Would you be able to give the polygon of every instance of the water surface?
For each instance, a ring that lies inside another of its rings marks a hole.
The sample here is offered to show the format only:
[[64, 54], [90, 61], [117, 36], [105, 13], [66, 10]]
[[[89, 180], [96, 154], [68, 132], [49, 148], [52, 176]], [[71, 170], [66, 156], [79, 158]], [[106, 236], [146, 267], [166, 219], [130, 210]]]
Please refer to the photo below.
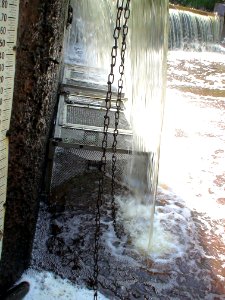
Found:
[[[224, 225], [225, 207], [224, 136], [225, 98], [225, 69], [224, 56], [217, 53], [198, 53], [170, 52], [168, 59], [168, 84], [161, 152], [161, 159], [153, 238], [150, 250], [146, 253], [147, 230], [150, 213], [146, 207], [135, 199], [125, 188], [119, 188], [117, 199], [119, 209], [118, 213], [119, 237], [114, 233], [110, 209], [110, 197], [106, 192], [102, 209], [102, 232], [100, 252], [100, 291], [108, 299], [219, 299], [225, 299], [225, 229]], [[83, 293], [88, 298], [92, 299], [93, 247], [95, 204], [98, 186], [96, 179], [97, 174], [90, 172], [80, 176], [76, 176], [56, 190], [55, 194], [62, 205], [48, 209], [45, 205], [41, 207], [33, 253], [32, 267], [39, 272], [34, 277], [33, 270], [24, 275], [26, 280], [31, 280], [35, 286], [29, 295], [30, 299], [37, 299], [35, 295], [41, 294], [43, 289], [49, 292], [48, 298], [55, 293], [48, 288], [51, 277], [61, 284], [61, 279], [52, 277], [47, 271], [51, 271], [63, 278], [68, 278], [71, 284], [88, 287], [89, 291]], [[62, 299], [77, 299], [69, 293], [71, 288], [66, 286]], [[110, 186], [110, 182], [106, 182], [106, 191]]]

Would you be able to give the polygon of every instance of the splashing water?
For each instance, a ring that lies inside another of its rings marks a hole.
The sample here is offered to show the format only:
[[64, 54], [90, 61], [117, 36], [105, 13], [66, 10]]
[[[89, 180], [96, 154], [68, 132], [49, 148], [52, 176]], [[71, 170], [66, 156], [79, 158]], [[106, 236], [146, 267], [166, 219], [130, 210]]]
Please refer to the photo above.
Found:
[[[122, 222], [125, 233], [120, 240], [115, 234], [110, 213], [110, 205], [102, 208], [102, 237], [101, 286], [105, 295], [112, 299], [117, 295], [122, 299], [131, 299], [141, 297], [157, 299], [225, 299], [224, 288], [225, 246], [224, 227], [224, 172], [223, 168], [224, 154], [223, 146], [224, 142], [224, 57], [220, 54], [181, 52], [175, 51], [169, 54], [168, 89], [165, 114], [165, 128], [167, 133], [162, 140], [162, 156], [160, 175], [161, 185], [158, 190], [156, 208], [154, 202], [157, 179], [161, 118], [163, 110], [164, 40], [163, 34], [166, 29], [166, 2], [132, 0], [133, 9], [129, 25], [129, 52], [126, 58], [126, 91], [129, 98], [128, 115], [133, 126], [134, 136], [133, 147], [137, 154], [131, 159], [129, 183], [134, 195], [121, 194], [117, 199], [119, 209], [118, 218]], [[49, 237], [48, 222], [52, 215], [47, 216], [43, 208], [42, 224], [36, 239], [40, 247], [34, 251], [34, 263], [40, 268], [51, 270], [80, 284], [87, 283], [88, 274], [92, 274], [92, 254], [90, 250], [93, 243], [94, 215], [95, 196], [91, 198], [96, 190], [87, 191], [86, 197], [82, 198], [87, 188], [79, 185], [79, 193], [68, 187], [68, 194], [63, 195], [67, 201], [69, 210], [54, 217], [50, 224], [64, 224], [59, 233]], [[105, 69], [107, 76], [112, 41], [107, 34], [112, 33], [113, 23], [107, 24], [107, 17], [114, 22], [114, 1], [81, 0], [76, 2], [78, 19], [80, 31], [71, 30], [74, 34], [75, 48], [82, 51], [68, 53], [68, 62]], [[149, 232], [152, 227], [154, 210], [154, 228], [151, 247], [146, 256], [146, 250], [149, 246]], [[39, 281], [41, 286], [48, 274], [41, 272]], [[151, 25], [148, 18], [154, 23], [154, 30], [150, 33], [146, 25]], [[164, 25], [158, 24], [159, 16], [163, 19]], [[102, 34], [102, 26], [105, 26], [106, 34]], [[89, 18], [86, 26], [83, 18]], [[88, 32], [83, 32], [85, 26], [89, 28]], [[150, 110], [147, 115], [143, 107]], [[98, 7], [100, 12], [94, 11]], [[74, 206], [71, 211], [71, 202]]]
[[[52, 273], [44, 271], [39, 271], [32, 269], [28, 269], [23, 275], [20, 281], [28, 281], [30, 285], [30, 290], [28, 294], [23, 298], [26, 300], [47, 300], [45, 299], [52, 300], [59, 299], [63, 300], [68, 299], [68, 300], [72, 299], [76, 299], [83, 300], [93, 299], [93, 294], [91, 290], [86, 289], [79, 286], [79, 287], [74, 284], [67, 279], [63, 279], [56, 275]], [[99, 293], [98, 298], [100, 300], [106, 300], [108, 299]]]

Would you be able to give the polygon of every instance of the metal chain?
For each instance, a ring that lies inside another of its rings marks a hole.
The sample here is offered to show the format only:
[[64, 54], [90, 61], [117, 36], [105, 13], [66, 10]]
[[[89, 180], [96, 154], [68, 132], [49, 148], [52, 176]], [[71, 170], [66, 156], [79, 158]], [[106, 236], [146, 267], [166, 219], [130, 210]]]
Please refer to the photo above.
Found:
[[93, 285], [94, 295], [94, 299], [97, 300], [98, 296], [98, 286], [99, 264], [98, 266], [99, 260], [99, 243], [101, 230], [100, 225], [100, 220], [101, 216], [100, 212], [100, 208], [102, 204], [102, 200], [104, 180], [105, 175], [106, 171], [106, 158], [107, 144], [108, 130], [110, 121], [109, 112], [111, 107], [112, 93], [112, 85], [114, 81], [114, 68], [116, 64], [117, 53], [118, 45], [118, 40], [120, 35], [121, 29], [121, 25], [122, 13], [124, 9], [124, 0], [117, 0], [117, 11], [116, 24], [113, 35], [114, 41], [114, 45], [111, 51], [111, 59], [110, 72], [108, 76], [108, 83], [107, 81], [108, 89], [106, 96], [105, 103], [106, 113], [104, 117], [103, 139], [102, 144], [101, 170], [100, 174], [98, 193], [96, 208], [96, 215], [95, 222], [96, 226], [94, 248], [94, 280]]
[[124, 11], [124, 21], [122, 33], [122, 37], [121, 54], [120, 56], [121, 60], [119, 68], [119, 71], [120, 77], [118, 81], [117, 99], [116, 102], [115, 122], [115, 126], [113, 136], [114, 137], [112, 147], [113, 151], [112, 160], [112, 174], [111, 191], [112, 199], [111, 197], [111, 202], [112, 216], [115, 233], [117, 233], [116, 226], [116, 215], [115, 194], [115, 176], [116, 168], [117, 154], [116, 156], [117, 148], [117, 138], [119, 131], [118, 132], [119, 119], [121, 107], [122, 100], [123, 82], [124, 70], [125, 56], [126, 46], [127, 48], [126, 40], [128, 32], [128, 27], [127, 23], [130, 16], [130, 0], [127, 0], [127, 2]]

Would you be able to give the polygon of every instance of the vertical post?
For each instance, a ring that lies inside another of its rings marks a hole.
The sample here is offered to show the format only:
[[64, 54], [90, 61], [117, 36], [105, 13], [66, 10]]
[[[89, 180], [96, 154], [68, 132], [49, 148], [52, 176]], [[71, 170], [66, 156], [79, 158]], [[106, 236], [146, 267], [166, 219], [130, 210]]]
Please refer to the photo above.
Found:
[[63, 47], [63, 39], [66, 22], [68, 0], [36, 0], [30, 1], [20, 0], [20, 10], [18, 26], [18, 35], [16, 51], [16, 67], [14, 87], [14, 93], [10, 126], [9, 149], [8, 183], [2, 254], [0, 265], [0, 292], [8, 288], [17, 280], [29, 265], [39, 205], [41, 188], [47, 145], [54, 109], [56, 104], [59, 74]]
[[219, 15], [222, 20], [223, 24], [221, 39], [222, 42], [225, 38], [225, 4], [223, 3], [216, 3], [214, 8], [214, 12], [215, 12]]
[[8, 156], [8, 140], [7, 133], [9, 129], [13, 95], [14, 84], [15, 66], [15, 50], [17, 38], [18, 15], [19, 5], [19, 1], [11, 0], [6, 1], [0, 1], [0, 71], [0, 258], [1, 256], [2, 245], [4, 230], [4, 223], [5, 207], [7, 184]]

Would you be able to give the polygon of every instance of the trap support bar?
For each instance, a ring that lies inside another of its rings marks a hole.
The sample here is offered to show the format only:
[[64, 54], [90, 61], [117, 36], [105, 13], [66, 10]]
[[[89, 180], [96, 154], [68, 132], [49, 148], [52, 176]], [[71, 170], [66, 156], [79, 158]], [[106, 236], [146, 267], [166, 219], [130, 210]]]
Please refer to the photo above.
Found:
[[[63, 141], [62, 139], [57, 139], [53, 138], [51, 139], [50, 140], [50, 144], [53, 148], [54, 147], [71, 148], [87, 150], [94, 151], [101, 151], [101, 148], [96, 146], [85, 145], [81, 144], [76, 144], [68, 142]], [[122, 149], [118, 148], [117, 151], [117, 153], [124, 154], [132, 154], [132, 150], [128, 149]], [[107, 148], [107, 152], [112, 153], [113, 153], [113, 151], [112, 147], [108, 147], [110, 148]], [[51, 153], [53, 152], [51, 151], [50, 151]]]

